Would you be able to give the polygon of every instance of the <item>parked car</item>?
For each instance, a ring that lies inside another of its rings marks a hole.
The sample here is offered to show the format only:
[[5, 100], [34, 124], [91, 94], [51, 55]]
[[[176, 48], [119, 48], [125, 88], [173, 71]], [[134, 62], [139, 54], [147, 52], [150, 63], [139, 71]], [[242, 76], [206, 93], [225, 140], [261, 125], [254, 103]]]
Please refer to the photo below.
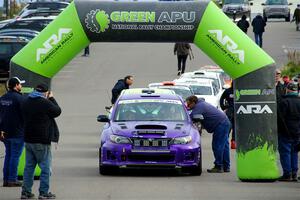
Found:
[[211, 79], [207, 79], [203, 78], [199, 79], [190, 79], [187, 78], [183, 79], [179, 79], [175, 80], [175, 82], [180, 84], [184, 84], [190, 87], [195, 95], [199, 98], [201, 98], [205, 100], [207, 102], [211, 104], [217, 108], [219, 108], [219, 99], [220, 99], [218, 91], [216, 87]]
[[267, 0], [266, 2], [262, 4], [264, 6], [263, 11], [263, 16], [265, 21], [267, 21], [269, 17], [270, 18], [285, 18], [285, 21], [289, 22], [291, 18], [290, 17], [290, 9], [288, 6], [293, 4], [288, 2], [287, 0]]
[[222, 92], [223, 92], [223, 87], [222, 79], [219, 73], [211, 72], [204, 70], [198, 70], [191, 72], [187, 72], [181, 75], [179, 79], [209, 79], [213, 80], [213, 84], [215, 88], [216, 86], [217, 92], [217, 96], [220, 97]]
[[0, 30], [7, 29], [28, 29], [40, 32], [41, 31], [51, 22], [57, 17], [55, 16], [50, 16], [48, 17], [36, 17], [21, 19], [16, 19], [6, 24], [2, 27], [1, 26]]
[[39, 34], [39, 32], [38, 31], [34, 31], [29, 29], [3, 29], [5, 30], [0, 30], [0, 36], [8, 36], [23, 37], [29, 40], [31, 40]]
[[195, 116], [191, 119], [182, 99], [171, 90], [161, 89], [156, 89], [143, 88], [139, 89], [129, 89], [123, 91], [112, 109], [110, 116], [103, 115], [99, 115], [97, 120], [105, 123], [101, 136], [99, 152], [99, 170], [100, 174], [105, 175], [115, 173], [117, 169], [124, 168], [153, 168], [178, 169], [196, 175], [201, 175], [202, 169], [202, 162], [200, 136], [198, 129], [193, 124], [192, 120], [197, 121], [201, 120], [201, 116]]
[[233, 19], [233, 21], [238, 21], [244, 14], [251, 22], [251, 7], [249, 6], [253, 5], [253, 3], [248, 1], [249, 0], [224, 0], [222, 4], [222, 9], [225, 14], [229, 17]]
[[7, 36], [0, 36], [0, 80], [1, 82], [5, 81], [9, 78], [10, 62], [11, 58], [26, 45], [29, 41], [29, 40], [23, 37]]
[[16, 18], [23, 18], [34, 13], [38, 13], [39, 11], [41, 12], [42, 10], [55, 11], [60, 11], [60, 12], [68, 6], [69, 4], [68, 2], [54, 1], [38, 1], [34, 2], [29, 2], [20, 12], [17, 16]]
[[147, 86], [151, 89], [159, 88], [162, 89], [168, 89], [173, 91], [178, 95], [182, 97], [185, 102], [185, 100], [186, 98], [194, 94], [192, 90], [189, 86], [185, 85], [181, 85], [176, 83], [172, 81], [164, 81], [166, 82], [156, 83], [151, 83]]

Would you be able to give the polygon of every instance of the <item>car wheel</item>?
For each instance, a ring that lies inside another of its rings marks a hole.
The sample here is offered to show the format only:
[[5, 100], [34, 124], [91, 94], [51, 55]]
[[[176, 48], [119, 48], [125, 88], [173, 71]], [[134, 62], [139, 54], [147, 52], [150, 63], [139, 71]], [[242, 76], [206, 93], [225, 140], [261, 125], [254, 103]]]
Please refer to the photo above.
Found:
[[265, 15], [264, 17], [264, 21], [267, 22], [268, 19]]
[[189, 167], [187, 167], [183, 168], [183, 172], [186, 173], [187, 173], [193, 176], [200, 176], [202, 173], [202, 154], [200, 149], [199, 154], [200, 152], [200, 157], [199, 162], [197, 166]]
[[289, 16], [285, 18], [286, 23], [287, 22], [290, 22], [290, 14]]
[[102, 175], [109, 175], [113, 174], [113, 171], [110, 166], [107, 166], [99, 165], [99, 173]]

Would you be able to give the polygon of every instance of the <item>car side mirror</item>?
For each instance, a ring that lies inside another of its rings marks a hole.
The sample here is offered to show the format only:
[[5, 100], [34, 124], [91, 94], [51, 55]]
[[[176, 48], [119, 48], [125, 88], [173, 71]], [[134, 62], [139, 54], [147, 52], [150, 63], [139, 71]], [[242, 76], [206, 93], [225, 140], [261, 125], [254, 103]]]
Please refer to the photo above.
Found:
[[253, 2], [250, 2], [250, 6], [253, 6]]
[[260, 4], [264, 6], [265, 6], [265, 3]]
[[289, 5], [293, 5], [293, 3], [289, 3]]
[[200, 122], [204, 120], [204, 118], [202, 114], [196, 114], [192, 116], [192, 121], [195, 122]]
[[97, 117], [97, 121], [100, 122], [109, 122], [109, 119], [107, 115], [100, 115]]

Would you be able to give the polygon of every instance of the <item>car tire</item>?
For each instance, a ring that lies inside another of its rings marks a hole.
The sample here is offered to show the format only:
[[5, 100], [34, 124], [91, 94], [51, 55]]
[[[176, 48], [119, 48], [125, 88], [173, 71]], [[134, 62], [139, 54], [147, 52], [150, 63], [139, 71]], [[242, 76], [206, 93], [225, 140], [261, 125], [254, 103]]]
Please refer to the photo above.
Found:
[[268, 18], [265, 16], [263, 17], [265, 22], [267, 22]]
[[110, 167], [110, 166], [99, 165], [99, 174], [104, 175], [109, 175], [113, 174], [113, 171]]
[[198, 165], [192, 168], [191, 171], [191, 175], [200, 176], [202, 173], [202, 152], [200, 149], [199, 154], [200, 152], [200, 157]]
[[289, 16], [285, 18], [286, 23], [287, 22], [290, 22], [290, 14]]

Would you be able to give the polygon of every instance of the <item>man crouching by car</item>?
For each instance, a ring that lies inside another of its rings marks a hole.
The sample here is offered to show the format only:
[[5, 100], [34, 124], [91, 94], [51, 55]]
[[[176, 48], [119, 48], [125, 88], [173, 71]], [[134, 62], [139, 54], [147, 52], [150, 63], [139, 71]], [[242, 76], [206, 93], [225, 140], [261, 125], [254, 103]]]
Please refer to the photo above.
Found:
[[58, 130], [54, 120], [57, 117], [61, 114], [61, 110], [53, 96], [52, 92], [48, 91], [48, 87], [44, 83], [36, 86], [35, 90], [29, 94], [22, 107], [24, 119], [25, 135], [26, 162], [24, 172], [24, 176], [21, 199], [30, 199], [34, 198], [34, 194], [32, 192], [32, 187], [34, 179], [34, 173], [37, 163], [41, 169], [39, 193], [39, 199], [54, 199], [57, 197], [49, 191], [51, 156], [51, 142], [53, 139], [54, 132]]

